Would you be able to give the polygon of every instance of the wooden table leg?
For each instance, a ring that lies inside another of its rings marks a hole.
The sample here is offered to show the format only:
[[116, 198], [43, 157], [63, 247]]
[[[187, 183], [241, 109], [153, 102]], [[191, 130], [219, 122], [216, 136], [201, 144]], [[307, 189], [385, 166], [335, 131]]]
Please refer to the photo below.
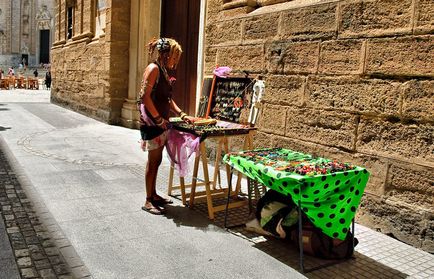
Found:
[[208, 163], [206, 153], [206, 149], [205, 144], [202, 143], [200, 147], [201, 157], [204, 175], [204, 178], [205, 186], [207, 203], [209, 219], [214, 219], [214, 212], [212, 196], [210, 185], [208, 169]]
[[174, 168], [174, 163], [172, 162], [170, 166], [169, 177], [169, 179], [168, 192], [167, 192], [169, 196], [171, 196], [173, 187]]
[[[194, 201], [196, 189], [198, 175], [198, 171], [199, 163], [201, 156], [201, 154], [200, 154], [195, 157], [193, 172], [192, 182], [191, 187], [189, 205], [191, 209], [194, 205]], [[205, 143], [203, 142], [199, 145], [201, 146]], [[200, 148], [200, 152], [202, 153], [202, 148]]]
[[181, 191], [182, 203], [185, 205], [186, 204], [186, 200], [185, 185], [184, 177], [179, 177], [180, 181], [180, 185]]
[[[220, 169], [219, 167], [221, 154], [222, 152], [222, 147], [224, 139], [220, 139], [218, 142], [217, 148], [215, 161], [214, 168], [213, 183], [213, 190], [215, 190], [217, 185], [217, 180], [220, 176]], [[218, 179], [220, 188], [221, 190], [220, 178], [219, 181]]]

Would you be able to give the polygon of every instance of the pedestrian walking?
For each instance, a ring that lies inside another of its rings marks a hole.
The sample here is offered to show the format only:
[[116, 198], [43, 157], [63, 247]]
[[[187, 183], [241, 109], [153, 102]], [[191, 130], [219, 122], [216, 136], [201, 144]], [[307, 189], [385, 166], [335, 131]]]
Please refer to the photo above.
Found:
[[38, 74], [38, 70], [36, 68], [33, 73], [35, 78], [37, 78], [39, 73]]

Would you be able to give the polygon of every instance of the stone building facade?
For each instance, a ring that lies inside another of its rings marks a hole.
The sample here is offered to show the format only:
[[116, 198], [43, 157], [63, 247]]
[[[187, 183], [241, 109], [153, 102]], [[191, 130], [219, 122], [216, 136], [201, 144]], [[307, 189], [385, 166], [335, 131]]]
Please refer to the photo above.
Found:
[[51, 98], [53, 102], [64, 105], [111, 123], [116, 123], [120, 117], [120, 112], [128, 93], [128, 78], [129, 66], [128, 62], [129, 46], [130, 8], [130, 1], [92, 0], [57, 0], [56, 5], [56, 24], [55, 37], [52, 50], [52, 77], [53, 81]]
[[434, 250], [434, 2], [427, 0], [408, 0], [396, 1], [388, 0], [328, 1], [286, 1], [212, 0], [208, 3], [205, 46], [205, 72], [210, 73], [215, 65], [231, 66], [234, 70], [264, 75], [266, 80], [266, 88], [262, 113], [255, 138], [255, 146], [281, 146], [364, 165], [370, 170], [371, 176], [356, 220], [433, 254]]
[[[434, 2], [429, 0], [210, 0], [202, 1], [201, 12], [203, 41], [199, 39], [199, 51], [198, 74], [210, 74], [216, 65], [232, 67], [234, 72], [248, 71], [252, 76], [261, 74], [266, 82], [266, 89], [254, 146], [281, 146], [366, 166], [372, 173], [356, 220], [429, 252], [434, 252], [434, 46]], [[156, 0], [124, 1], [106, 0], [58, 0], [56, 6], [56, 32], [52, 56], [52, 100], [107, 122], [134, 127], [138, 118], [135, 103], [143, 69], [148, 63], [144, 42], [160, 35], [161, 7]]]
[[[114, 0], [57, 0], [56, 5], [56, 32], [52, 50], [52, 91], [51, 98], [53, 102], [66, 106], [111, 124], [120, 124], [127, 127], [139, 127], [139, 118], [136, 102], [144, 69], [148, 64], [147, 43], [154, 37], [160, 37], [163, 0], [118, 1]], [[167, 0], [167, 9], [173, 9], [172, 0]], [[187, 2], [200, 0], [178, 0], [176, 4]]]
[[27, 65], [38, 65], [41, 63], [50, 63], [50, 51], [54, 35], [54, 6], [55, 0], [2, 0], [0, 3], [0, 65], [11, 66], [17, 66], [24, 61]]

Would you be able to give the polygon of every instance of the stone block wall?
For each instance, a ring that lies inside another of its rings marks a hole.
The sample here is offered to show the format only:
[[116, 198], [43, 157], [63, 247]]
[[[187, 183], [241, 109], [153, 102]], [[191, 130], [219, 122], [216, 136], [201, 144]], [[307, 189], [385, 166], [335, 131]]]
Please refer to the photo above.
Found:
[[60, 0], [58, 4], [56, 19], [56, 32], [52, 52], [52, 76], [53, 80], [51, 97], [53, 102], [63, 105], [90, 116], [111, 124], [119, 124], [122, 106], [128, 92], [128, 77], [129, 65], [128, 60], [130, 20], [130, 1], [112, 1], [106, 0], [105, 12], [106, 20], [105, 33], [95, 36], [95, 24], [96, 6], [95, 1], [74, 1], [74, 13], [75, 11], [73, 38], [68, 40], [66, 33], [66, 19], [65, 0]]
[[208, 2], [205, 37], [205, 72], [210, 75], [215, 65], [232, 67], [234, 72], [248, 71], [252, 76], [259, 74], [265, 76], [266, 89], [255, 142], [256, 146], [281, 146], [366, 166], [372, 173], [357, 217], [359, 222], [386, 233], [423, 250], [434, 253], [434, 16], [434, 2], [427, 0], [360, 0], [328, 1], [321, 0], [269, 1], [242, 1], [212, 0]]
[[9, 57], [5, 57], [6, 55], [11, 53], [11, 41], [10, 43], [11, 37], [11, 17], [12, 19], [11, 12], [11, 4], [9, 1], [3, 2], [4, 1], [0, 2], [0, 29], [2, 33], [0, 35], [0, 64], [4, 64], [9, 65]]

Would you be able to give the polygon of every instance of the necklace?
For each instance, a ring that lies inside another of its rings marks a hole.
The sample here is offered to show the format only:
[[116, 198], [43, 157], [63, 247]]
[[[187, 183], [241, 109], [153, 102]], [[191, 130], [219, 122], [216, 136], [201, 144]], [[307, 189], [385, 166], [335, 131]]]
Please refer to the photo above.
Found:
[[[167, 72], [166, 68], [160, 64], [158, 60], [155, 62], [162, 71], [167, 83], [171, 86], [172, 86], [172, 83]], [[171, 100], [171, 97], [168, 97], [168, 101], [170, 104]]]
[[160, 69], [161, 67], [164, 76], [166, 80], [169, 84], [171, 84], [169, 76], [165, 67], [160, 64], [158, 60], [157, 59], [156, 63], [159, 67]]

